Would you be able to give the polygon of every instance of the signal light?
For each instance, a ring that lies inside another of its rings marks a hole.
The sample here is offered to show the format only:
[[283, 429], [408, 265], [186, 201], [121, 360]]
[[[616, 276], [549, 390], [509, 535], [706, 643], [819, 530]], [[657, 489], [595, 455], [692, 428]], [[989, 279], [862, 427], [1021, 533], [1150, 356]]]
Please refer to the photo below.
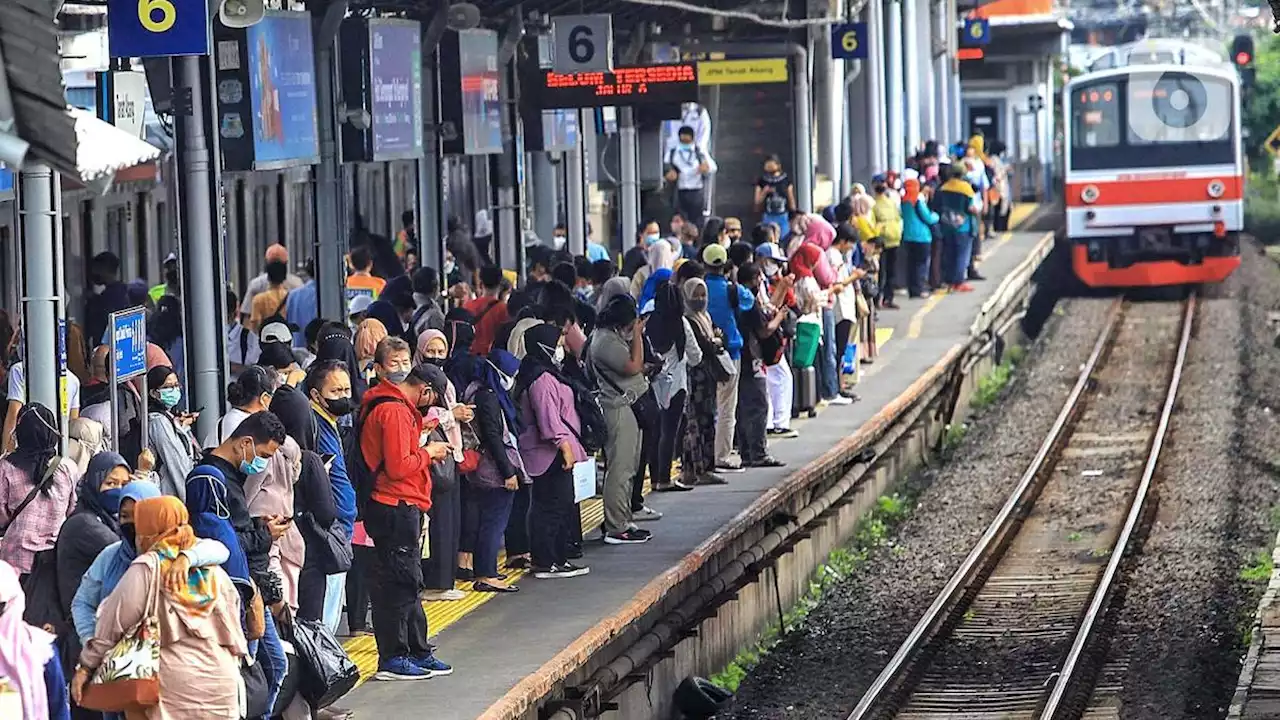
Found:
[[1252, 36], [1245, 34], [1234, 36], [1232, 43], [1231, 50], [1231, 56], [1237, 66], [1243, 67], [1252, 65], [1254, 57], [1254, 42]]
[[1248, 53], [1244, 52], [1240, 52], [1236, 54], [1235, 59], [1236, 64], [1242, 66], [1247, 65], [1251, 62], [1252, 58]]

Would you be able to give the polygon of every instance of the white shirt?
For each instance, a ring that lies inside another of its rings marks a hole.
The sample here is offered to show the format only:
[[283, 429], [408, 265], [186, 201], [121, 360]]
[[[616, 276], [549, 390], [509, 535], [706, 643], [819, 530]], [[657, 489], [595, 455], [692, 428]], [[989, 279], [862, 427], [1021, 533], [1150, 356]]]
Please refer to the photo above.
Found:
[[[25, 374], [22, 361], [10, 366], [8, 377], [8, 400], [26, 404], [28, 400], [26, 389]], [[66, 387], [69, 411], [80, 412], [80, 383], [77, 377], [69, 372], [64, 372], [63, 376], [66, 381]], [[64, 422], [68, 420], [65, 416]]]
[[702, 106], [695, 103], [689, 103], [690, 107], [682, 108], [681, 121], [666, 121], [665, 126], [666, 131], [663, 143], [663, 154], [664, 160], [671, 149], [678, 147], [679, 143], [678, 131], [681, 126], [688, 126], [694, 130], [694, 144], [705, 153], [709, 154], [712, 127], [709, 113]]
[[[226, 330], [226, 338], [228, 359], [231, 364], [246, 365], [256, 364], [260, 357], [259, 339], [255, 333], [249, 332], [237, 321]], [[244, 347], [244, 352], [241, 351], [241, 336], [247, 333], [247, 337]]]
[[220, 421], [213, 431], [205, 438], [204, 447], [209, 448], [217, 447], [225, 438], [229, 437], [250, 414], [238, 408], [232, 407]]
[[705, 161], [708, 166], [707, 175], [713, 174], [717, 168], [715, 161], [710, 155], [698, 148], [695, 143], [694, 148], [688, 150], [677, 147], [670, 152], [667, 159], [670, 165], [678, 171], [677, 188], [681, 190], [696, 190], [703, 189], [705, 184], [705, 177], [700, 170], [700, 164]]

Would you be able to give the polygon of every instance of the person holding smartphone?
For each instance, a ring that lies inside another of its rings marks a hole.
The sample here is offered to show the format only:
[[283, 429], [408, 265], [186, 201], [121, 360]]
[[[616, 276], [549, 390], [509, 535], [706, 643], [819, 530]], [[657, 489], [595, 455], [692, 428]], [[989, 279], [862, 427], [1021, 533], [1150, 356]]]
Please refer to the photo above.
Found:
[[182, 399], [182, 391], [177, 375], [171, 367], [162, 365], [151, 368], [147, 374], [148, 395], [147, 400], [148, 448], [155, 457], [154, 471], [162, 491], [185, 501], [187, 476], [193, 468], [201, 449], [190, 431], [200, 412], [182, 412], [177, 409]]

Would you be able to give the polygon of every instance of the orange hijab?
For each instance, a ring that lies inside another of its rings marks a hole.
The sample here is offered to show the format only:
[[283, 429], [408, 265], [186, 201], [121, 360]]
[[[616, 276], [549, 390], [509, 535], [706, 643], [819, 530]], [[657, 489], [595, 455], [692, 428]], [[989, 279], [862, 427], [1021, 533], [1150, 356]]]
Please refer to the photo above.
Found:
[[903, 195], [903, 200], [911, 205], [915, 205], [919, 197], [920, 191], [920, 185], [919, 180], [912, 178], [904, 181], [903, 186], [904, 190]]
[[[159, 570], [165, 574], [179, 553], [194, 546], [196, 539], [193, 530], [189, 524], [189, 514], [182, 501], [171, 495], [141, 500], [137, 503], [134, 514], [137, 542], [140, 552], [155, 552], [159, 557]], [[217, 596], [216, 577], [209, 568], [190, 568], [186, 586], [177, 592], [164, 588], [164, 593], [172, 600], [197, 614], [207, 614]]]

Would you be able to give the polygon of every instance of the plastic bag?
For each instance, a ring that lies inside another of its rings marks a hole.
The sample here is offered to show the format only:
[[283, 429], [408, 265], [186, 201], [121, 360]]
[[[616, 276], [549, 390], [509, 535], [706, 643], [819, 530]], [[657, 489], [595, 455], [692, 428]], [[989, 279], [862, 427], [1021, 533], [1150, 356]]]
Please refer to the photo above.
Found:
[[298, 679], [298, 691], [314, 710], [327, 707], [352, 690], [359, 680], [359, 670], [335, 637], [323, 623], [312, 620], [295, 618], [289, 631], [301, 672]]

